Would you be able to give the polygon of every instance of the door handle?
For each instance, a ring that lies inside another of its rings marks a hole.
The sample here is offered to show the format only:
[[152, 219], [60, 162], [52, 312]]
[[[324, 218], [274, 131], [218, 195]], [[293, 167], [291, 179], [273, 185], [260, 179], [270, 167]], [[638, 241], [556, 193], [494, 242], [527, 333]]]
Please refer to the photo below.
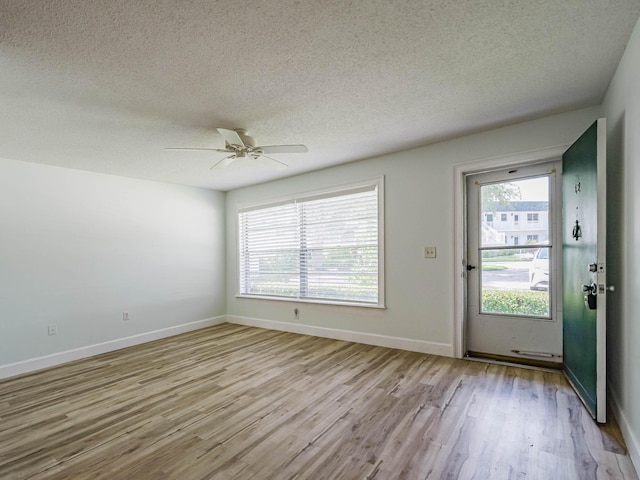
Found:
[[476, 269], [476, 266], [471, 265], [467, 265], [466, 268], [467, 271], [472, 271], [470, 270]]
[[595, 310], [597, 307], [597, 297], [596, 295], [597, 291], [597, 287], [594, 283], [587, 285], [583, 285], [582, 288], [583, 292], [585, 292], [584, 299], [585, 307], [590, 310]]

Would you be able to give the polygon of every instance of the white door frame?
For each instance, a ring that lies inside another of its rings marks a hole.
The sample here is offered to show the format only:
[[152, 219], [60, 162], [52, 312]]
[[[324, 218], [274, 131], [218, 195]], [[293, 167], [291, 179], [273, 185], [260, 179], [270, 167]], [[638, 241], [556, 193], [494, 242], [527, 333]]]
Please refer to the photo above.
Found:
[[461, 359], [465, 352], [466, 296], [466, 175], [474, 174], [516, 166], [558, 160], [562, 160], [562, 155], [570, 145], [562, 145], [553, 147], [483, 159], [469, 163], [454, 166], [454, 294], [454, 320], [453, 337], [454, 356]]

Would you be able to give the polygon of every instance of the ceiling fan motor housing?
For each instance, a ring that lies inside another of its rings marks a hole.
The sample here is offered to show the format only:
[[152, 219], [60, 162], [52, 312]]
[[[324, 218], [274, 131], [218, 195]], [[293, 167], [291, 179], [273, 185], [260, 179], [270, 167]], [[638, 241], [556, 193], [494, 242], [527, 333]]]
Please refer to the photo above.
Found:
[[[253, 137], [249, 136], [247, 131], [246, 129], [238, 128], [240, 129], [235, 129], [235, 131], [241, 139], [243, 142], [245, 146], [254, 147], [256, 146], [255, 141]], [[224, 142], [228, 145], [226, 141]]]

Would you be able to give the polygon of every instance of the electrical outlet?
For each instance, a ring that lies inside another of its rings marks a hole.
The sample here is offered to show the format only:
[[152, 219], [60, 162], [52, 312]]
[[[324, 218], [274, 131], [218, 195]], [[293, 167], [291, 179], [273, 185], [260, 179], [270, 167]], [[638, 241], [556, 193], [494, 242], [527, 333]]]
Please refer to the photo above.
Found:
[[57, 324], [52, 324], [48, 325], [48, 335], [56, 335], [57, 333]]
[[434, 246], [430, 246], [432, 247], [424, 247], [424, 258], [436, 258], [436, 247]]
[[122, 316], [123, 321], [128, 321], [129, 319], [129, 314], [128, 312], [124, 312], [123, 311]]
[[299, 312], [298, 308], [295, 308], [294, 311], [294, 317], [295, 319], [299, 319]]

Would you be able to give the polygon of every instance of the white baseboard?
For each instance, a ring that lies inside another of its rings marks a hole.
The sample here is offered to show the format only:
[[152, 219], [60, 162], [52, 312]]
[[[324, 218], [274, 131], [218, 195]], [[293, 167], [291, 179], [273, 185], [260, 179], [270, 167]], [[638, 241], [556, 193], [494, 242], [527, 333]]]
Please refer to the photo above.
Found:
[[620, 407], [620, 403], [618, 398], [611, 388], [608, 388], [608, 394], [609, 404], [624, 437], [628, 452], [632, 462], [638, 472], [640, 465], [640, 444], [624, 412]]
[[0, 379], [7, 378], [80, 359], [152, 341], [223, 323], [227, 320], [223, 315], [216, 317], [192, 322], [136, 335], [78, 348], [10, 364], [0, 366]]
[[250, 326], [327, 338], [398, 349], [443, 356], [453, 356], [453, 345], [396, 337], [367, 333], [298, 324], [232, 315], [227, 315], [227, 322], [235, 324]]

